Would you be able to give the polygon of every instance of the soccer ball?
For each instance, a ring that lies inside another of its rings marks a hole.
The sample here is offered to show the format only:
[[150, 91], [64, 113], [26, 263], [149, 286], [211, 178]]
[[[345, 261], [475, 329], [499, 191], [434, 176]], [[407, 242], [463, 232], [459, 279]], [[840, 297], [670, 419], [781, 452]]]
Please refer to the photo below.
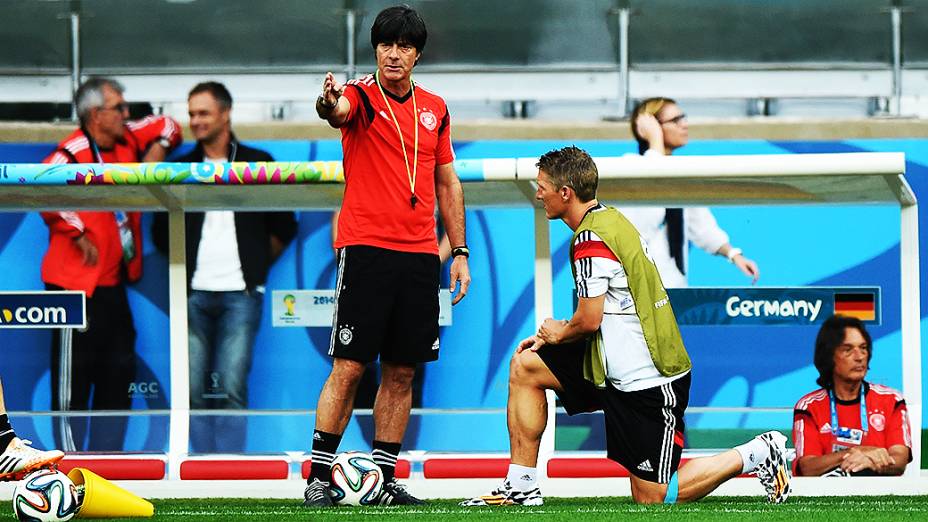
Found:
[[331, 468], [332, 480], [330, 490], [333, 502], [337, 504], [359, 506], [376, 505], [383, 486], [383, 472], [368, 454], [360, 452], [350, 451], [338, 455], [333, 462]]
[[16, 516], [20, 521], [29, 522], [50, 522], [70, 520], [77, 512], [79, 507], [75, 485], [64, 473], [55, 470], [43, 469], [29, 474], [15, 487], [13, 495], [13, 509]]

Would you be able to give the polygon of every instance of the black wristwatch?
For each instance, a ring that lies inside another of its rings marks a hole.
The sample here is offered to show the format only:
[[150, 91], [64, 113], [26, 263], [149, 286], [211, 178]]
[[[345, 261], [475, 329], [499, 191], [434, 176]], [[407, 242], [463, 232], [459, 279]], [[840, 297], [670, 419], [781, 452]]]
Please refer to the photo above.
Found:
[[452, 258], [459, 256], [464, 256], [465, 258], [469, 258], [469, 249], [466, 245], [452, 248], [451, 255]]

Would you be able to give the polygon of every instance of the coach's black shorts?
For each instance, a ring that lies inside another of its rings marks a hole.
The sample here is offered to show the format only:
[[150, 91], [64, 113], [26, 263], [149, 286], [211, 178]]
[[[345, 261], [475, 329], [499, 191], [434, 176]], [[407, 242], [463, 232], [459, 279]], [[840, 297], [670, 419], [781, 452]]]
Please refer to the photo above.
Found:
[[604, 411], [608, 457], [622, 465], [632, 474], [644, 480], [666, 484], [678, 467], [683, 447], [684, 413], [688, 403], [691, 374], [687, 374], [667, 384], [639, 391], [623, 392], [609, 384], [602, 390], [583, 378], [582, 363], [586, 342], [542, 346], [537, 353], [559, 381], [563, 389], [555, 392], [569, 415], [600, 410]]
[[350, 359], [366, 363], [376, 360], [379, 356], [381, 361], [412, 364], [437, 360], [439, 352], [438, 335], [440, 261], [438, 255], [403, 252], [368, 246], [347, 246], [340, 251], [336, 292], [336, 307], [329, 352], [334, 357]]

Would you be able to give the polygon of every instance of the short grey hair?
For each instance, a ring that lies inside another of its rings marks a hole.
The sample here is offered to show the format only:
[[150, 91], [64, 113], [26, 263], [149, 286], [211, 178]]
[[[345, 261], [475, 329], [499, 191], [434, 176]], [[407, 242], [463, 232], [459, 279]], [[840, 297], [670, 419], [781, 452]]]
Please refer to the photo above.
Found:
[[107, 86], [120, 94], [124, 93], [124, 88], [122, 84], [115, 80], [109, 78], [97, 77], [91, 77], [82, 83], [78, 88], [74, 96], [74, 101], [77, 109], [77, 113], [81, 123], [85, 123], [86, 119], [89, 115], [91, 109], [103, 107], [104, 103], [103, 89]]

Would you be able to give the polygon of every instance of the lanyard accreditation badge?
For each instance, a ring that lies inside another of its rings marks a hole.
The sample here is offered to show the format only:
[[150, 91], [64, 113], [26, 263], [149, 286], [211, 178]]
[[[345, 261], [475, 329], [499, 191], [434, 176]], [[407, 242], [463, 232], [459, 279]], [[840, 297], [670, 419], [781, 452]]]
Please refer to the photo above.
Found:
[[[128, 264], [135, 256], [135, 246], [133, 234], [129, 221], [127, 213], [123, 211], [117, 211], [113, 213], [118, 227], [124, 262]], [[82, 131], [90, 144], [96, 159], [101, 165], [105, 162], [96, 143], [88, 132], [84, 131], [82, 126]]]
[[838, 421], [836, 405], [836, 398], [833, 390], [829, 390], [832, 432], [835, 437], [837, 442], [849, 445], [860, 445], [868, 430], [868, 423], [864, 385], [862, 383], [860, 393], [860, 421], [861, 429], [843, 427], [839, 426]]
[[123, 252], [123, 261], [128, 264], [135, 256], [135, 244], [132, 230], [129, 224], [128, 214], [122, 211], [113, 212], [119, 229], [120, 240]]

